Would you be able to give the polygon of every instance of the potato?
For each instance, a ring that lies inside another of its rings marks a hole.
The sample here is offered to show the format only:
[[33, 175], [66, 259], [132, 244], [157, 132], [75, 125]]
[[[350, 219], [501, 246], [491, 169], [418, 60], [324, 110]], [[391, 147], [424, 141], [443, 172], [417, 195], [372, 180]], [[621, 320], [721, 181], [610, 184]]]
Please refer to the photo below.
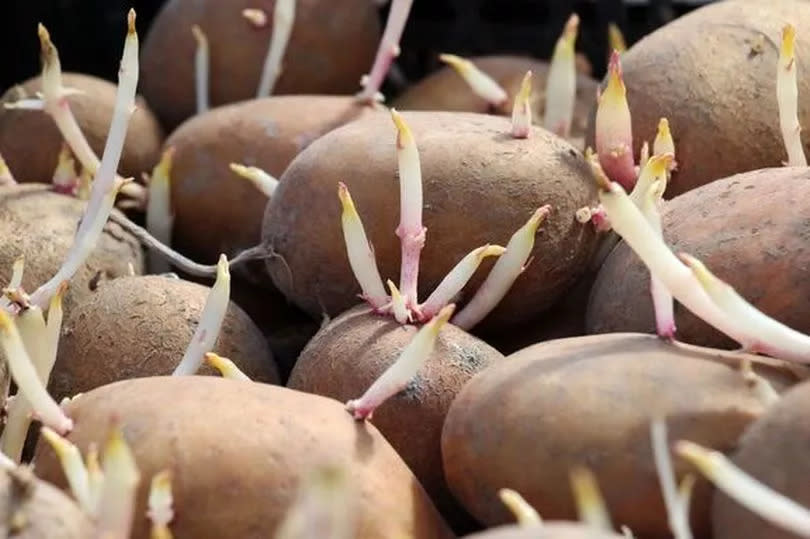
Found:
[[[799, 0], [739, 0], [731, 2], [715, 2], [695, 10], [654, 31], [633, 45], [621, 59], [631, 113], [636, 157], [644, 140], [653, 142], [660, 117], [668, 117], [676, 147], [678, 167], [667, 190], [666, 197], [672, 197], [709, 182], [737, 173], [780, 165], [787, 157], [780, 129], [776, 93], [777, 60], [782, 27], [788, 22], [796, 26], [796, 44], [800, 65], [804, 51], [810, 50], [810, 3]], [[810, 96], [810, 74], [799, 66], [798, 73], [798, 96]], [[810, 126], [810, 106], [799, 103], [799, 123]], [[593, 121], [585, 143], [593, 147]], [[810, 138], [805, 134], [803, 143], [806, 152], [810, 147]]]
[[219, 108], [193, 118], [177, 129], [166, 142], [166, 146], [175, 148], [171, 174], [172, 204], [175, 215], [173, 230], [173, 246], [198, 261], [215, 263], [222, 252], [230, 254], [258, 243], [261, 235], [261, 226], [267, 199], [256, 187], [230, 170], [230, 162], [260, 167], [278, 178], [298, 153], [318, 136], [360, 116], [371, 113], [373, 108], [357, 105], [351, 97], [307, 96], [288, 96], [249, 101]]
[[[0, 237], [4, 241], [0, 246], [0, 282], [8, 283], [11, 276], [13, 263], [21, 255], [25, 257], [25, 267], [22, 283], [23, 288], [30, 293], [53, 277], [61, 266], [73, 242], [79, 221], [83, 214], [86, 202], [50, 191], [50, 186], [38, 184], [25, 184], [0, 188]], [[64, 301], [64, 307], [67, 312], [87, 298], [100, 279], [109, 279], [129, 274], [130, 268], [137, 274], [142, 273], [144, 268], [142, 248], [135, 238], [115, 223], [108, 221], [95, 249], [70, 282]]]
[[[810, 172], [805, 168], [790, 167], [755, 171], [722, 179], [679, 196], [666, 203], [662, 212], [664, 237], [675, 252], [686, 252], [699, 258], [720, 278], [732, 285], [745, 298], [765, 313], [802, 332], [810, 332], [810, 305], [806, 300], [810, 292], [810, 252], [805, 248], [810, 234], [810, 222], [806, 217], [810, 208]], [[593, 287], [586, 318], [586, 326], [589, 333], [619, 331], [655, 332], [654, 317], [649, 284], [649, 272], [626, 244], [620, 243], [604, 262]], [[683, 341], [706, 346], [735, 348], [735, 343], [676, 303], [677, 338]]]
[[[501, 354], [485, 343], [448, 323], [441, 331], [433, 353], [406, 390], [388, 400], [374, 412], [372, 422], [399, 453], [423, 485], [438, 507], [452, 521], [462, 517], [455, 515], [460, 510], [447, 489], [442, 470], [440, 442], [443, 422], [451, 403], [464, 384], [476, 373], [504, 358]], [[290, 376], [288, 387], [333, 398], [342, 402], [360, 397], [385, 370], [395, 362], [416, 333], [418, 328], [409, 325], [401, 326], [393, 318], [377, 316], [364, 307], [357, 307], [341, 315], [315, 335], [300, 356]]]
[[[20, 88], [25, 96], [32, 98], [41, 90], [41, 76], [25, 81], [21, 86], [10, 89], [0, 99], [0, 151], [17, 181], [22, 182], [51, 183], [64, 139], [52, 118], [43, 111], [17, 110], [4, 109], [3, 104], [16, 101], [22, 96]], [[93, 76], [76, 73], [63, 73], [63, 83], [65, 87], [74, 88], [83, 92], [67, 98], [77, 122], [95, 153], [101, 158], [112, 119], [117, 89], [111, 82]], [[150, 172], [159, 159], [163, 133], [155, 117], [143, 98], [137, 98], [135, 112], [131, 117], [118, 171], [125, 177], [132, 177], [139, 182], [142, 172]]]
[[[58, 400], [119, 380], [171, 374], [180, 362], [199, 322], [199, 317], [210, 291], [208, 287], [178, 279], [156, 276], [140, 276], [112, 280], [104, 283], [82, 303], [76, 306], [65, 320], [57, 358], [49, 385], [50, 392]], [[279, 383], [278, 371], [263, 335], [241, 308], [231, 302], [213, 351], [232, 360], [246, 374], [254, 380], [271, 383]], [[219, 375], [214, 368], [203, 366], [201, 373]]]
[[[490, 111], [491, 107], [485, 100], [475, 95], [465, 81], [450, 66], [445, 66], [410, 87], [394, 101], [394, 107], [403, 110], [428, 110], [461, 111], [485, 113]], [[528, 70], [533, 71], [533, 88], [532, 99], [533, 119], [535, 124], [542, 125], [545, 107], [545, 89], [549, 63], [528, 57], [514, 56], [484, 56], [470, 58], [478, 68], [498, 82], [510, 97], [509, 101], [495, 113], [511, 116], [514, 96], [518, 93], [523, 77]], [[592, 108], [597, 88], [597, 82], [587, 75], [579, 74], [577, 78], [577, 97], [572, 128], [572, 136], [582, 136], [587, 126], [589, 112]]]
[[545, 522], [539, 527], [511, 525], [507, 526], [502, 526], [466, 536], [464, 539], [607, 539], [624, 537], [613, 533], [599, 530], [580, 524], [565, 522]]
[[[595, 202], [595, 189], [591, 174], [581, 154], [570, 144], [539, 128], [533, 128], [530, 139], [518, 140], [509, 137], [510, 123], [506, 118], [471, 113], [411, 112], [402, 114], [412, 129], [420, 152], [424, 197], [424, 224], [428, 231], [419, 271], [419, 297], [424, 300], [456, 263], [471, 250], [488, 243], [504, 245], [541, 205], [549, 204], [554, 208], [537, 236], [533, 252], [534, 260], [483, 324], [501, 328], [518, 323], [547, 309], [584, 270], [597, 239], [592, 227], [579, 224], [573, 215], [578, 208]], [[399, 274], [400, 242], [394, 232], [399, 222], [399, 187], [397, 177], [396, 131], [389, 117], [373, 115], [333, 131], [310, 145], [288, 168], [266, 211], [262, 242], [277, 255], [266, 260], [273, 282], [288, 298], [315, 317], [324, 311], [333, 316], [355, 305], [359, 288], [349, 266], [342, 230], [337, 185], [340, 180], [347, 184], [373, 247], [383, 280]], [[468, 299], [484, 279], [492, 262], [484, 265], [466, 287], [464, 297]]]
[[94, 532], [92, 523], [73, 500], [52, 485], [35, 477], [30, 468], [22, 467], [9, 470], [0, 468], [0, 536], [18, 539], [85, 539], [92, 536]]
[[[762, 483], [805, 507], [810, 507], [810, 461], [807, 456], [810, 445], [810, 419], [806, 412], [810, 403], [810, 383], [806, 382], [795, 387], [788, 392], [759, 419], [749, 426], [742, 437], [732, 459], [736, 465]], [[775, 527], [718, 491], [715, 495], [713, 506], [713, 531], [715, 539], [789, 539], [797, 536]]]
[[[196, 44], [191, 31], [193, 25], [199, 25], [207, 35], [210, 48], [210, 100], [212, 107], [255, 97], [273, 29], [274, 1], [234, 0], [170, 0], [160, 11], [146, 37], [141, 58], [143, 91], [167, 129], [173, 129], [196, 111], [194, 68]], [[374, 3], [367, 0], [311, 0], [296, 3], [295, 21], [283, 60], [283, 69], [274, 90], [274, 94], [351, 94], [360, 89], [359, 82], [362, 75], [370, 70], [380, 37], [380, 22]], [[268, 24], [261, 28], [255, 27], [242, 16], [244, 8], [260, 8], [268, 15]]]
[[[575, 519], [577, 515], [568, 485], [571, 467], [584, 464], [594, 472], [613, 520], [631, 528], [640, 537], [667, 536], [668, 526], [650, 446], [650, 422], [653, 417], [666, 415], [671, 440], [687, 439], [724, 452], [732, 450], [745, 427], [765, 411], [765, 406], [746, 383], [733, 359], [722, 359], [720, 351], [673, 346], [651, 335], [615, 334], [557, 340], [535, 345], [511, 355], [473, 378], [461, 391], [449, 410], [442, 434], [442, 452], [445, 475], [452, 492], [478, 520], [491, 526], [512, 520], [496, 495], [503, 486], [518, 491], [545, 519]], [[692, 498], [692, 524], [696, 537], [708, 536], [710, 524], [710, 490], [707, 481], [697, 485]], [[779, 391], [796, 380], [791, 374], [769, 365], [762, 371]], [[683, 476], [688, 467], [676, 461], [676, 475]]]
[[[300, 480], [316, 467], [326, 464], [344, 467], [357, 490], [357, 538], [399, 537], [448, 538], [453, 536], [405, 464], [373, 426], [355, 422], [337, 401], [275, 386], [200, 376], [146, 378], [124, 381], [90, 391], [67, 404], [67, 412], [77, 425], [68, 437], [83, 450], [105, 439], [112, 414], [118, 417], [141, 472], [136, 515], [144, 515], [150, 477], [167, 467], [172, 470], [175, 517], [170, 527], [176, 537], [202, 539], [232, 537], [270, 537], [295, 498]], [[36, 457], [37, 470], [42, 477], [64, 487], [66, 482], [52, 450], [40, 442]], [[147, 519], [136, 517], [132, 539], [148, 538]]]

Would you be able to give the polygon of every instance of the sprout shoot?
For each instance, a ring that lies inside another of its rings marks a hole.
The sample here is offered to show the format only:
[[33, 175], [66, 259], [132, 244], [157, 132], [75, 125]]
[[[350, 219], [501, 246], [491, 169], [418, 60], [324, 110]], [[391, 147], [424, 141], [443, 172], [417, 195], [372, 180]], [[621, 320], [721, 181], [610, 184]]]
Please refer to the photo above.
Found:
[[608, 26], [608, 37], [610, 49], [616, 51], [620, 54], [624, 53], [627, 49], [626, 41], [622, 32], [618, 25], [612, 22]]
[[135, 460], [119, 426], [115, 425], [110, 433], [103, 452], [103, 481], [97, 514], [97, 529], [99, 537], [129, 538], [134, 515], [136, 490], [140, 479], [140, 475]]
[[230, 169], [237, 175], [248, 180], [262, 193], [269, 198], [272, 196], [279, 183], [278, 179], [272, 176], [265, 171], [257, 167], [252, 167], [234, 163], [230, 163]]
[[230, 379], [248, 381], [253, 381], [246, 375], [229, 359], [212, 352], [205, 353], [205, 362], [218, 370], [222, 377]]
[[638, 180], [629, 196], [640, 209], [643, 206], [645, 199], [649, 193], [650, 187], [656, 182], [660, 182], [662, 191], [660, 194], [662, 196], [667, 184], [667, 173], [674, 158], [674, 154], [657, 154], [646, 161], [646, 164], [642, 167]]
[[174, 518], [173, 503], [173, 499], [171, 485], [172, 476], [170, 470], [164, 470], [155, 474], [151, 481], [147, 505], [148, 503], [147, 516], [152, 523], [151, 535], [151, 539], [172, 539], [173, 536], [168, 526]]
[[[86, 466], [88, 477], [89, 505], [93, 509], [91, 515], [95, 516], [97, 514], [104, 484], [104, 474], [99, 463], [98, 446], [94, 443], [90, 443], [85, 458]], [[80, 395], [75, 395], [74, 399]]]
[[8, 285], [8, 289], [16, 289], [21, 288], [24, 271], [25, 259], [24, 255], [20, 255], [14, 262], [12, 268], [12, 275]]
[[668, 120], [667, 118], [661, 118], [658, 125], [657, 132], [653, 145], [653, 153], [656, 155], [672, 154], [672, 160], [669, 166], [670, 171], [677, 168], [677, 163], [675, 160], [676, 153], [674, 140], [672, 136]]
[[574, 496], [580, 521], [593, 528], [612, 532], [613, 526], [595, 477], [591, 471], [584, 467], [574, 467], [570, 473], [571, 486]]
[[739, 504], [776, 526], [803, 537], [810, 537], [810, 510], [800, 505], [756, 480], [735, 465], [720, 452], [707, 449], [697, 444], [686, 441], [679, 441], [675, 447], [676, 453], [691, 463], [720, 490]]
[[387, 283], [391, 296], [391, 309], [397, 322], [401, 324], [404, 324], [411, 321], [411, 314], [405, 303], [405, 301], [399, 290], [393, 282], [389, 279]]
[[507, 249], [497, 245], [485, 245], [474, 250], [464, 257], [448, 274], [428, 298], [420, 307], [421, 315], [426, 319], [430, 319], [454, 298], [468, 282], [485, 258], [492, 256], [500, 257]]
[[[657, 333], [660, 338], [673, 339], [676, 331], [674, 312], [674, 303], [672, 295], [658, 278], [651, 275], [651, 282], [650, 286], [654, 309]], [[661, 218], [658, 206], [661, 200], [664, 188], [664, 181], [658, 180], [648, 187], [646, 195], [642, 201], [641, 210], [650, 227], [659, 238], [663, 239]], [[664, 178], [666, 175], [666, 169], [663, 170]]]
[[380, 310], [388, 301], [388, 297], [378, 270], [372, 247], [368, 240], [361, 220], [347, 187], [341, 181], [338, 192], [342, 207], [342, 226], [349, 262], [355, 277], [361, 288], [363, 297], [373, 308]]
[[693, 539], [689, 523], [688, 505], [679, 493], [676, 487], [676, 480], [673, 471], [667, 439], [667, 430], [665, 422], [658, 418], [651, 422], [650, 432], [653, 454], [657, 473], [661, 487], [664, 502], [668, 517], [669, 526], [675, 539]]
[[87, 469], [78, 448], [72, 443], [47, 427], [42, 427], [41, 432], [42, 436], [55, 452], [59, 460], [66, 478], [74, 497], [83, 511], [89, 515], [94, 515], [96, 507], [91, 502]]
[[209, 293], [201, 314], [197, 328], [181, 361], [172, 375], [192, 375], [196, 373], [203, 361], [206, 353], [210, 352], [218, 339], [219, 333], [230, 303], [230, 275], [227, 257], [223, 254], [219, 257], [217, 276], [214, 284]]
[[532, 76], [532, 71], [527, 71], [522, 81], [519, 92], [514, 101], [512, 115], [512, 137], [522, 139], [528, 138], [531, 130], [532, 122], [531, 96], [532, 84], [531, 86]]
[[[146, 211], [146, 227], [149, 233], [156, 239], [167, 246], [171, 244], [171, 238], [173, 222], [173, 216], [171, 204], [171, 171], [174, 153], [175, 149], [170, 147], [164, 151], [160, 161], [154, 169], [148, 184], [149, 193]], [[170, 271], [171, 267], [167, 260], [160, 256], [157, 251], [151, 250], [148, 257], [150, 273], [161, 274]]]
[[333, 539], [351, 539], [356, 536], [356, 524], [353, 507], [356, 502], [356, 497], [353, 491], [349, 474], [342, 468], [329, 465], [319, 467], [305, 477], [301, 484], [298, 494], [276, 532], [275, 539], [308, 539], [312, 538]]
[[388, 399], [403, 390], [416, 375], [433, 351], [440, 330], [449, 319], [456, 306], [452, 304], [443, 308], [440, 313], [420, 329], [404, 349], [399, 357], [371, 386], [359, 399], [347, 401], [346, 408], [357, 420], [370, 419], [375, 409]]
[[396, 232], [401, 241], [401, 256], [400, 289], [406, 304], [409, 308], [418, 305], [417, 289], [420, 254], [425, 242], [426, 230], [422, 223], [423, 200], [421, 168], [419, 154], [414, 137], [409, 127], [402, 117], [395, 109], [391, 109], [392, 118], [397, 130], [397, 149], [400, 191], [400, 222]]
[[242, 16], [250, 23], [257, 28], [262, 28], [266, 26], [268, 20], [267, 15], [265, 11], [261, 9], [251, 8], [247, 8], [242, 11]]
[[631, 189], [635, 183], [636, 179], [635, 167], [633, 155], [633, 143], [631, 117], [626, 95], [626, 90], [622, 77], [621, 65], [618, 52], [614, 51], [610, 60], [608, 81], [607, 86], [599, 97], [595, 123], [595, 133], [596, 147], [600, 163], [605, 172], [610, 179], [619, 183], [626, 189]]
[[59, 154], [58, 161], [52, 180], [52, 189], [56, 192], [71, 195], [75, 195], [78, 185], [78, 178], [76, 173], [75, 162], [69, 147], [65, 142], [63, 144]]
[[777, 97], [781, 131], [788, 156], [787, 166], [807, 166], [807, 161], [801, 141], [801, 128], [798, 117], [797, 65], [795, 55], [795, 27], [789, 24], [783, 28], [781, 45], [779, 53], [777, 76]]
[[781, 397], [766, 378], [761, 376], [753, 370], [752, 362], [749, 357], [742, 357], [740, 365], [740, 371], [746, 384], [750, 387], [756, 396], [765, 406], [769, 406], [779, 401]]
[[15, 322], [7, 312], [0, 310], [0, 344], [5, 353], [6, 359], [13, 379], [18, 388], [18, 394], [24, 397], [31, 405], [34, 411], [43, 424], [50, 427], [61, 434], [69, 432], [73, 426], [72, 420], [66, 416], [59, 406], [48, 393], [38, 375], [37, 371], [26, 350]]
[[501, 501], [510, 511], [516, 518], [519, 526], [537, 526], [542, 525], [542, 519], [535, 509], [517, 492], [511, 489], [504, 488], [498, 491], [498, 495]]
[[527, 223], [514, 233], [507, 245], [506, 250], [500, 257], [481, 286], [469, 302], [453, 319], [453, 324], [465, 330], [472, 328], [494, 309], [509, 290], [514, 282], [525, 268], [534, 246], [535, 236], [539, 226], [546, 218], [552, 209], [547, 205], [537, 209]]
[[1, 154], [0, 156], [0, 185], [14, 185], [17, 183]]
[[272, 33], [268, 50], [264, 63], [257, 94], [258, 98], [266, 97], [271, 94], [282, 71], [282, 62], [292, 31], [295, 19], [295, 10], [296, 0], [276, 0], [274, 8]]
[[546, 88], [545, 120], [544, 125], [546, 129], [562, 137], [568, 137], [573, 119], [576, 96], [576, 81], [575, 45], [577, 37], [579, 22], [578, 14], [572, 14], [555, 46], [548, 73]]
[[[120, 159], [129, 120], [135, 106], [135, 95], [138, 78], [138, 38], [135, 29], [135, 12], [131, 9], [128, 16], [128, 31], [119, 73], [119, 85], [112, 122], [106, 143], [102, 162], [97, 171], [90, 198], [76, 236], [65, 261], [55, 276], [33, 293], [30, 301], [43, 308], [47, 306], [52, 296], [63, 281], [68, 281], [82, 265], [96, 244], [114, 204], [116, 193], [123, 183], [117, 176], [115, 171]], [[81, 155], [71, 146], [79, 160], [83, 162]]]
[[399, 44], [409, 15], [413, 0], [393, 0], [389, 13], [384, 32], [370, 74], [363, 77], [361, 84], [363, 88], [357, 97], [361, 102], [372, 103], [384, 100], [379, 91], [394, 59], [399, 56], [400, 51]]
[[452, 54], [442, 54], [438, 57], [441, 61], [449, 65], [462, 77], [476, 95], [482, 98], [494, 109], [499, 109], [503, 107], [508, 100], [508, 95], [498, 82], [482, 71], [471, 61]]
[[642, 145], [640, 152], [639, 163], [638, 167], [639, 171], [643, 170], [647, 163], [650, 157], [650, 152], [649, 143], [645, 140]]
[[700, 286], [725, 316], [734, 322], [735, 335], [729, 335], [739, 342], [747, 351], [762, 353], [782, 359], [810, 363], [810, 337], [790, 328], [766, 315], [745, 300], [729, 285], [712, 274], [704, 264], [697, 259], [687, 254], [680, 254], [681, 258], [691, 269]]
[[209, 77], [210, 53], [208, 40], [206, 35], [198, 25], [192, 25], [192, 33], [196, 43], [196, 48], [194, 60], [195, 70], [195, 90], [197, 110], [197, 114], [201, 114], [209, 110]]

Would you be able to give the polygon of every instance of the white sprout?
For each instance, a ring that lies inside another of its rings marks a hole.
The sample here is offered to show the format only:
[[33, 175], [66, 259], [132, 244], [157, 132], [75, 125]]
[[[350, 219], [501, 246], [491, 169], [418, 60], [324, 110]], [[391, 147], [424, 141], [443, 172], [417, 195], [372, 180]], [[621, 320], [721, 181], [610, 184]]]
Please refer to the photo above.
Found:
[[275, 0], [273, 19], [273, 28], [269, 48], [265, 59], [257, 94], [258, 98], [266, 97], [271, 94], [282, 71], [282, 62], [292, 31], [295, 19], [296, 0]]

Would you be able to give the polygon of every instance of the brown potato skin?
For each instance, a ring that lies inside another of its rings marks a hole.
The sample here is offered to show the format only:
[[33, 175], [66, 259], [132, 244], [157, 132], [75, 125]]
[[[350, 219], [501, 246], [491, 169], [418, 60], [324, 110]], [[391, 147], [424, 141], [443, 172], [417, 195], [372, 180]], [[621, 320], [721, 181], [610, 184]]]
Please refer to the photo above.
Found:
[[[423, 223], [427, 230], [426, 244], [421, 252], [419, 298], [424, 300], [464, 255], [486, 243], [505, 245], [540, 205], [549, 204], [554, 208], [536, 236], [532, 261], [500, 304], [481, 325], [501, 328], [513, 325], [548, 308], [584, 270], [597, 240], [592, 227], [579, 224], [573, 215], [578, 208], [595, 202], [595, 187], [583, 156], [569, 143], [539, 128], [533, 128], [530, 139], [517, 141], [508, 135], [510, 123], [506, 118], [480, 114], [441, 112], [403, 112], [403, 116], [413, 131], [420, 153], [424, 200]], [[383, 279], [399, 275], [400, 243], [394, 232], [399, 223], [399, 187], [397, 177], [396, 131], [390, 119], [377, 115], [353, 122], [318, 139], [292, 162], [267, 208], [263, 230], [263, 243], [279, 255], [266, 261], [275, 285], [292, 301], [315, 317], [325, 311], [333, 317], [356, 304], [359, 290], [349, 264], [341, 227], [341, 208], [337, 195], [337, 183], [342, 180], [348, 186], [369, 238]], [[486, 261], [465, 289], [462, 304], [480, 286], [493, 262]]]
[[[30, 468], [23, 467], [12, 470], [0, 469], [0, 537], [19, 539], [85, 539], [93, 536], [94, 528], [90, 520], [72, 498], [52, 485], [36, 478]], [[15, 525], [14, 519], [19, 519], [23, 524], [21, 528]]]
[[[64, 140], [52, 118], [43, 111], [17, 110], [7, 110], [1, 105], [16, 101], [19, 97], [17, 88], [11, 88], [0, 99], [0, 150], [17, 182], [51, 183], [58, 160], [58, 156]], [[72, 95], [67, 98], [76, 121], [98, 157], [102, 156], [114, 110], [117, 88], [115, 84], [97, 77], [76, 73], [63, 73], [63, 83], [65, 87], [81, 90], [83, 94]], [[118, 170], [125, 177], [132, 177], [140, 182], [142, 173], [151, 171], [160, 158], [160, 151], [164, 136], [156, 118], [143, 98], [137, 97], [136, 109], [130, 120]], [[41, 89], [41, 77], [35, 77], [21, 84], [27, 96], [33, 98]], [[77, 172], [82, 170], [77, 162]]]
[[[503, 355], [487, 344], [448, 323], [441, 330], [433, 352], [408, 388], [388, 400], [374, 412], [372, 422], [403, 458], [443, 513], [458, 512], [459, 508], [448, 491], [443, 475], [440, 444], [442, 425], [451, 403], [463, 386], [474, 374], [503, 359]], [[387, 368], [394, 364], [418, 330], [415, 326], [401, 326], [393, 318], [374, 314], [365, 306], [359, 306], [341, 315], [315, 335], [299, 357], [288, 382], [290, 388], [333, 398], [342, 402], [360, 397]]]
[[[120, 278], [102, 283], [96, 291], [74, 308], [64, 322], [57, 358], [49, 385], [50, 393], [58, 400], [120, 380], [148, 376], [170, 375], [181, 360], [199, 322], [210, 288], [178, 279], [150, 275]], [[253, 380], [269, 383], [279, 383], [279, 375], [268, 345], [261, 332], [241, 308], [231, 301], [218, 340], [212, 351], [230, 359]], [[219, 375], [218, 371], [204, 364], [200, 370], [201, 374]]]
[[[576, 520], [577, 516], [569, 485], [569, 469], [576, 465], [587, 465], [595, 474], [614, 522], [625, 524], [641, 537], [668, 537], [669, 530], [649, 442], [649, 424], [654, 415], [666, 416], [671, 440], [687, 439], [724, 452], [732, 450], [744, 428], [765, 410], [731, 362], [715, 360], [717, 351], [679, 349], [648, 334], [613, 334], [550, 341], [521, 350], [473, 378], [462, 390], [448, 412], [442, 435], [442, 451], [445, 474], [452, 492], [479, 521], [492, 526], [513, 520], [496, 495], [499, 488], [508, 487], [517, 491], [546, 519]], [[710, 525], [710, 486], [705, 482], [697, 485], [692, 500], [692, 528], [698, 538], [708, 536]], [[777, 390], [785, 388], [784, 377], [773, 376], [772, 382]], [[674, 462], [679, 478], [688, 470], [683, 462]]]
[[[549, 64], [547, 62], [528, 57], [500, 55], [469, 58], [478, 68], [499, 83], [509, 97], [509, 101], [496, 111], [492, 111], [490, 104], [474, 93], [463, 79], [450, 66], [445, 66], [411, 86], [393, 102], [397, 110], [429, 110], [460, 111], [484, 113], [493, 112], [511, 117], [514, 97], [518, 93], [523, 78], [529, 69], [533, 74], [533, 85], [532, 100], [533, 120], [536, 125], [542, 125], [545, 108], [545, 90]], [[587, 126], [589, 114], [593, 105], [598, 84], [593, 78], [580, 73], [577, 77], [577, 91], [572, 132], [573, 136], [582, 136]]]
[[[810, 304], [805, 300], [810, 294], [810, 252], [807, 248], [810, 226], [806, 216], [810, 210], [810, 172], [805, 168], [785, 168], [749, 172], [714, 182], [666, 202], [662, 214], [664, 237], [675, 253], [686, 252], [701, 259], [718, 277], [732, 285], [745, 299], [770, 316], [802, 332], [810, 332]], [[653, 308], [649, 288], [649, 272], [628, 246], [622, 242], [616, 247], [603, 264], [592, 290], [586, 317], [586, 327], [589, 333], [606, 333], [616, 331], [655, 332]], [[675, 309], [678, 340], [712, 347], [735, 348], [734, 341], [715, 330], [676, 302]]]
[[[810, 507], [810, 462], [807, 457], [807, 450], [810, 445], [810, 418], [806, 412], [810, 403], [810, 383], [804, 382], [790, 390], [759, 419], [746, 430], [732, 459], [733, 463], [762, 483], [791, 499], [803, 507]], [[755, 514], [742, 507], [717, 490], [713, 503], [712, 520], [715, 539], [791, 539], [797, 536], [774, 526]]]
[[[190, 28], [196, 24], [206, 33], [210, 46], [209, 91], [211, 107], [255, 98], [273, 30], [274, 0], [172, 0], [166, 3], [155, 19], [145, 39], [141, 59], [143, 92], [167, 129], [173, 129], [196, 112], [194, 61], [196, 44]], [[301, 0], [296, 2], [295, 21], [283, 60], [283, 69], [272, 94], [353, 94], [359, 90], [361, 76], [370, 70], [380, 37], [380, 20], [374, 4], [367, 0]], [[244, 8], [261, 8], [268, 16], [266, 27], [257, 28], [245, 20], [241, 13]]]
[[[668, 117], [676, 148], [678, 167], [664, 196], [670, 198], [706, 183], [738, 173], [780, 165], [787, 157], [780, 129], [776, 92], [776, 69], [782, 28], [788, 21], [796, 27], [796, 50], [810, 50], [810, 3], [797, 0], [739, 0], [732, 2], [715, 2], [695, 10], [654, 31], [636, 43], [623, 55], [621, 60], [631, 114], [636, 157], [645, 139], [652, 144], [660, 117]], [[798, 58], [798, 91], [800, 96], [810, 94], [810, 74], [802, 59]], [[799, 99], [799, 125], [810, 125], [810, 103], [805, 99]], [[593, 120], [585, 143], [594, 147]], [[803, 137], [805, 152], [810, 151], [810, 137], [806, 132]]]
[[[357, 538], [406, 537], [443, 539], [453, 537], [409, 469], [372, 425], [354, 421], [340, 402], [275, 386], [203, 376], [182, 377], [156, 377], [118, 382], [86, 393], [68, 405], [67, 413], [77, 424], [68, 437], [84, 452], [90, 443], [104, 441], [113, 414], [118, 417], [141, 472], [136, 515], [144, 515], [150, 477], [166, 468], [171, 469], [175, 516], [170, 528], [176, 537], [219, 539], [226, 537], [271, 537], [297, 494], [299, 480], [318, 466], [329, 464], [346, 467], [352, 483], [359, 490]], [[41, 442], [36, 452], [37, 471], [43, 478], [63, 487], [67, 484], [53, 451]], [[136, 517], [132, 539], [149, 538], [148, 520]]]
[[[86, 202], [50, 191], [50, 186], [38, 184], [24, 184], [0, 188], [0, 237], [5, 241], [0, 247], [0, 281], [7, 283], [11, 278], [13, 262], [21, 255], [26, 257], [22, 283], [24, 290], [31, 293], [55, 275], [62, 264], [74, 239], [78, 224], [83, 214]], [[101, 272], [101, 279], [111, 279], [129, 274], [128, 264], [132, 264], [135, 274], [141, 274], [144, 270], [144, 256], [139, 242], [115, 223], [108, 221], [96, 247], [71, 281], [63, 302], [66, 313], [90, 296], [98, 273]]]
[[612, 539], [618, 539], [624, 537], [613, 533], [594, 529], [583, 524], [571, 522], [550, 522], [544, 521], [540, 527], [514, 525], [502, 526], [465, 536], [463, 539]]
[[249, 101], [221, 107], [190, 119], [171, 134], [165, 145], [176, 149], [172, 166], [171, 196], [175, 215], [173, 229], [173, 246], [194, 259], [206, 263], [215, 263], [221, 253], [231, 254], [259, 243], [267, 198], [253, 185], [230, 170], [229, 165], [234, 162], [258, 167], [279, 178], [294, 157], [314, 139], [338, 126], [374, 111], [371, 107], [358, 105], [352, 97], [322, 96], [285, 96]]

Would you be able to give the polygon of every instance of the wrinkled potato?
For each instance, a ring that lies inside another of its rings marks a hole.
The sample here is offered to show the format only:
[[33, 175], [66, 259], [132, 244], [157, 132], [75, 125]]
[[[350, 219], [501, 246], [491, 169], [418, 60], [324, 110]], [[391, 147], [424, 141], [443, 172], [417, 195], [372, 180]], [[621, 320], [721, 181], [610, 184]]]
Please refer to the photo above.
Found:
[[[578, 518], [568, 484], [570, 468], [584, 464], [593, 471], [614, 521], [626, 525], [641, 537], [667, 536], [668, 526], [650, 445], [650, 420], [665, 415], [672, 440], [687, 439], [724, 452], [732, 451], [744, 429], [767, 409], [739, 372], [737, 358], [723, 358], [720, 351], [670, 344], [651, 335], [613, 334], [548, 341], [519, 351], [474, 377], [461, 391], [449, 410], [442, 434], [442, 451], [445, 474], [451, 490], [473, 516], [489, 526], [512, 520], [496, 494], [503, 487], [515, 489], [545, 518], [570, 520]], [[697, 537], [706, 537], [710, 527], [710, 487], [706, 481], [697, 484], [692, 499], [692, 527]], [[797, 380], [790, 371], [780, 369], [776, 361], [756, 367], [780, 391]], [[681, 477], [690, 469], [682, 462], [676, 462], [676, 475]]]

